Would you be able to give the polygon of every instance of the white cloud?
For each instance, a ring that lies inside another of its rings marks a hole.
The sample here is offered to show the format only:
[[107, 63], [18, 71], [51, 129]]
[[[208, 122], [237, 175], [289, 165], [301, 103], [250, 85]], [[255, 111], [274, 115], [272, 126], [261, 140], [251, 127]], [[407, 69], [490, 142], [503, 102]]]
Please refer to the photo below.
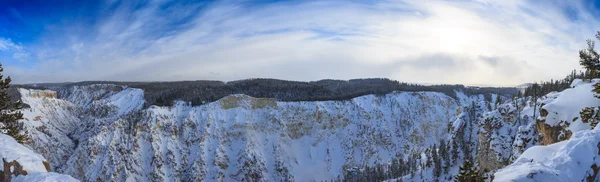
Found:
[[[385, 77], [410, 82], [514, 85], [535, 80], [543, 80], [562, 77], [571, 70], [579, 67], [577, 63], [577, 51], [585, 46], [585, 39], [592, 37], [599, 24], [597, 19], [583, 10], [581, 3], [574, 3], [567, 5], [581, 10], [578, 21], [569, 20], [561, 11], [564, 6], [534, 5], [519, 1], [445, 2], [441, 1], [410, 1], [406, 2], [383, 2], [371, 5], [335, 2], [281, 3], [249, 7], [242, 4], [212, 4], [197, 15], [191, 10], [196, 7], [165, 11], [152, 5], [133, 12], [125, 7], [103, 21], [93, 31], [50, 39], [47, 42], [62, 42], [60, 47], [34, 46], [35, 55], [39, 62], [31, 68], [12, 67], [7, 69], [17, 82], [47, 82], [97, 80], [149, 81], [154, 80], [186, 80], [207, 79], [230, 80], [259, 77], [266, 77], [296, 80], [314, 80], [326, 78], [345, 79], [364, 77]], [[173, 18], [191, 16], [193, 20], [171, 30], [164, 29]], [[489, 64], [490, 59], [481, 58], [494, 58], [494, 64]]]
[[22, 46], [15, 44], [11, 39], [1, 38], [0, 36], [0, 51], [5, 51], [22, 50]]
[[12, 59], [20, 61], [23, 61], [28, 58], [29, 54], [24, 50], [23, 46], [19, 44], [15, 44], [11, 39], [3, 38], [0, 37], [0, 53], [5, 52], [12, 54]]

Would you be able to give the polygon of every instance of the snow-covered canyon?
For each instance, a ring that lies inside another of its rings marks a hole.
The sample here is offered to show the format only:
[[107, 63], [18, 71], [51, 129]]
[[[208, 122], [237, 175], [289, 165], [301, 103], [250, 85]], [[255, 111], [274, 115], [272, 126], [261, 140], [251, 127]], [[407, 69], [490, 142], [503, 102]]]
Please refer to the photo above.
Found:
[[[466, 160], [474, 161], [480, 168], [492, 171], [487, 174], [497, 181], [525, 180], [546, 179], [544, 175], [555, 174], [561, 177], [555, 179], [576, 179], [591, 174], [595, 177], [597, 170], [592, 167], [597, 157], [596, 139], [588, 124], [581, 121], [579, 113], [582, 108], [600, 106], [600, 101], [593, 97], [592, 86], [595, 82], [581, 82], [562, 92], [551, 93], [534, 103], [529, 98], [511, 99], [494, 95], [467, 95], [457, 89], [455, 98], [436, 92], [395, 92], [384, 95], [368, 95], [342, 101], [281, 102], [268, 98], [256, 98], [239, 94], [227, 96], [216, 101], [198, 106], [194, 106], [180, 100], [172, 106], [144, 106], [144, 90], [109, 84], [95, 84], [62, 88], [58, 90], [19, 89], [22, 101], [30, 107], [23, 109], [26, 130], [32, 141], [26, 145], [49, 161], [52, 171], [69, 175], [81, 181], [315, 181], [337, 179], [352, 170], [361, 170], [367, 166], [388, 165], [394, 160], [411, 158], [417, 162], [416, 167], [408, 169], [410, 174], [396, 179], [406, 181], [451, 181], [458, 172], [458, 167]], [[560, 175], [566, 173], [556, 172], [573, 164], [571, 154], [564, 154], [567, 146], [586, 153], [587, 163], [578, 165], [585, 169], [581, 175]], [[440, 175], [434, 175], [435, 166], [430, 164], [432, 147], [442, 144], [451, 155], [442, 158], [444, 170]], [[547, 158], [530, 157], [543, 150]], [[537, 147], [557, 143], [546, 147]]]
[[[394, 157], [420, 151], [447, 137], [449, 121], [454, 117], [461, 102], [443, 94], [431, 92], [397, 92], [381, 96], [369, 95], [345, 101], [299, 102], [277, 102], [273, 99], [255, 98], [244, 95], [232, 95], [211, 103], [193, 107], [184, 102], [178, 102], [172, 107], [162, 107], [152, 106], [143, 110], [143, 90], [112, 85], [73, 86], [66, 97], [58, 98], [56, 91], [20, 89], [22, 100], [31, 107], [24, 110], [26, 126], [33, 141], [30, 146], [49, 159], [54, 169], [85, 181], [103, 180], [135, 181], [244, 180], [280, 181], [290, 179], [300, 181], [332, 179], [342, 174], [344, 169], [387, 162]], [[463, 95], [465, 101], [470, 99]]]

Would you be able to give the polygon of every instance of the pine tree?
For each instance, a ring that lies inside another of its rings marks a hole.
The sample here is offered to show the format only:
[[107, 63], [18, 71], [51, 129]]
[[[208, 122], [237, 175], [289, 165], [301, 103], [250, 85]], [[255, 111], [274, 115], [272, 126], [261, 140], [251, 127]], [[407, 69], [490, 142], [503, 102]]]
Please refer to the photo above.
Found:
[[442, 139], [440, 142], [440, 147], [439, 154], [440, 154], [439, 156], [441, 160], [442, 162], [443, 160], [443, 165], [444, 173], [448, 173], [450, 165], [450, 159], [449, 148], [445, 141]]
[[434, 167], [433, 172], [435, 177], [439, 177], [441, 175], [442, 171], [442, 166], [441, 168], [442, 161], [441, 161], [436, 148], [435, 143], [434, 146], [432, 150], [432, 158]]
[[[586, 70], [586, 72], [588, 76], [587, 78], [595, 78], [598, 76], [598, 72], [600, 69], [600, 56], [596, 50], [595, 49], [595, 42], [592, 40], [587, 40], [588, 48], [586, 49], [580, 50], [579, 54], [580, 56], [580, 63]], [[596, 37], [599, 41], [600, 39], [600, 31], [596, 33]]]
[[459, 167], [459, 174], [455, 177], [455, 181], [458, 182], [483, 182], [488, 178], [482, 174], [477, 167], [473, 166], [473, 164], [469, 161], [465, 161], [462, 166]]
[[10, 76], [4, 79], [2, 74], [3, 70], [1, 63], [0, 65], [0, 133], [6, 134], [12, 137], [20, 143], [23, 143], [27, 141], [27, 137], [20, 133], [24, 125], [17, 120], [23, 119], [23, 114], [19, 110], [22, 104], [21, 101], [13, 102], [12, 103], [11, 98], [8, 93], [8, 88], [9, 90], [11, 80]]
[[425, 152], [426, 158], [426, 162], [425, 167], [431, 167], [433, 161], [432, 159], [432, 155], [431, 155], [432, 153], [430, 148], [428, 148], [428, 150], [427, 148]]
[[459, 157], [459, 146], [456, 138], [452, 140], [452, 147], [451, 151], [452, 157], [451, 156], [452, 160], [452, 163], [455, 164], [456, 164]]

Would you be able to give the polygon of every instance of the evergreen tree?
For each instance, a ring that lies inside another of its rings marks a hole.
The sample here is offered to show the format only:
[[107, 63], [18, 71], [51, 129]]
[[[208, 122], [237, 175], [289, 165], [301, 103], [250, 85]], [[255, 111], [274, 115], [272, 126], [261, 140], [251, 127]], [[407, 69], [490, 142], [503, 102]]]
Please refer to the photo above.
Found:
[[[586, 49], [580, 50], [579, 54], [580, 56], [580, 64], [586, 69], [586, 73], [588, 73], [588, 77], [585, 78], [594, 78], [598, 77], [598, 72], [600, 69], [600, 56], [594, 47], [595, 47], [595, 42], [592, 40], [587, 40], [588, 48]], [[596, 39], [600, 40], [600, 30], [596, 35]]]
[[448, 145], [445, 143], [447, 142], [442, 139], [440, 142], [440, 147], [439, 154], [440, 154], [439, 156], [443, 162], [443, 165], [444, 173], [448, 173], [450, 165], [450, 162], [451, 158], [449, 152], [449, 145]]
[[455, 177], [455, 181], [458, 182], [484, 182], [487, 178], [484, 174], [480, 172], [478, 168], [472, 165], [474, 164], [469, 161], [465, 161], [462, 166], [459, 167], [460, 170], [458, 175], [456, 176]]
[[1, 74], [3, 71], [2, 65], [0, 63], [0, 133], [6, 134], [12, 137], [21, 144], [27, 141], [27, 137], [20, 133], [24, 125], [17, 120], [23, 119], [23, 114], [19, 110], [22, 104], [21, 101], [13, 102], [12, 103], [11, 98], [8, 93], [8, 88], [9, 90], [11, 80], [10, 76], [3, 79], [3, 75]]
[[440, 176], [442, 172], [442, 166], [441, 168], [442, 162], [442, 160], [440, 158], [437, 150], [435, 144], [432, 150], [432, 158], [434, 167], [433, 170], [434, 175], [436, 178]]
[[432, 155], [431, 155], [432, 153], [430, 148], [428, 148], [428, 150], [427, 148], [425, 152], [426, 158], [425, 168], [426, 167], [431, 167], [433, 161], [432, 159]]
[[456, 164], [458, 159], [459, 159], [459, 146], [456, 138], [452, 140], [452, 147], [451, 151], [452, 157], [451, 157], [453, 165], [454, 164]]
[[501, 97], [499, 96], [497, 96], [495, 105], [497, 106], [501, 104], [502, 104]]

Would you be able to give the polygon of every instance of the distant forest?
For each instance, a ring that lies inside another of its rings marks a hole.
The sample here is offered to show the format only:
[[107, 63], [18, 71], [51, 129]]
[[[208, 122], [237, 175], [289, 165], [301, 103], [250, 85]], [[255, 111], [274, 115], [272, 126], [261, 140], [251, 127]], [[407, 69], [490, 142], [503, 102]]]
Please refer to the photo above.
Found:
[[18, 85], [15, 87], [45, 88], [59, 91], [63, 88], [67, 88], [71, 86], [97, 84], [110, 84], [123, 85], [134, 88], [144, 89], [146, 105], [171, 106], [173, 101], [180, 100], [188, 102], [195, 106], [215, 101], [228, 95], [235, 94], [243, 94], [259, 98], [274, 98], [279, 101], [315, 101], [338, 100], [348, 100], [357, 97], [370, 94], [382, 95], [390, 93], [394, 91], [428, 91], [441, 92], [456, 99], [455, 90], [461, 90], [465, 93], [470, 95], [475, 94], [482, 94], [489, 95], [493, 93], [508, 96], [517, 95], [518, 89], [511, 87], [467, 87], [463, 85], [423, 85], [406, 83], [383, 78], [371, 78], [367, 79], [337, 80], [324, 80], [307, 82], [272, 79], [250, 79], [227, 82], [217, 81], [186, 81], [164, 82], [124, 82], [102, 81], [91, 81], [74, 83], [23, 85]]
[[542, 81], [544, 82], [530, 84], [524, 91], [524, 96], [530, 96], [535, 98], [543, 96], [551, 92], [559, 92], [571, 87], [571, 83], [576, 79], [584, 79], [589, 80], [595, 77], [594, 75], [588, 71], [581, 71], [578, 73], [575, 69], [568, 75], [562, 79], [558, 80]]

